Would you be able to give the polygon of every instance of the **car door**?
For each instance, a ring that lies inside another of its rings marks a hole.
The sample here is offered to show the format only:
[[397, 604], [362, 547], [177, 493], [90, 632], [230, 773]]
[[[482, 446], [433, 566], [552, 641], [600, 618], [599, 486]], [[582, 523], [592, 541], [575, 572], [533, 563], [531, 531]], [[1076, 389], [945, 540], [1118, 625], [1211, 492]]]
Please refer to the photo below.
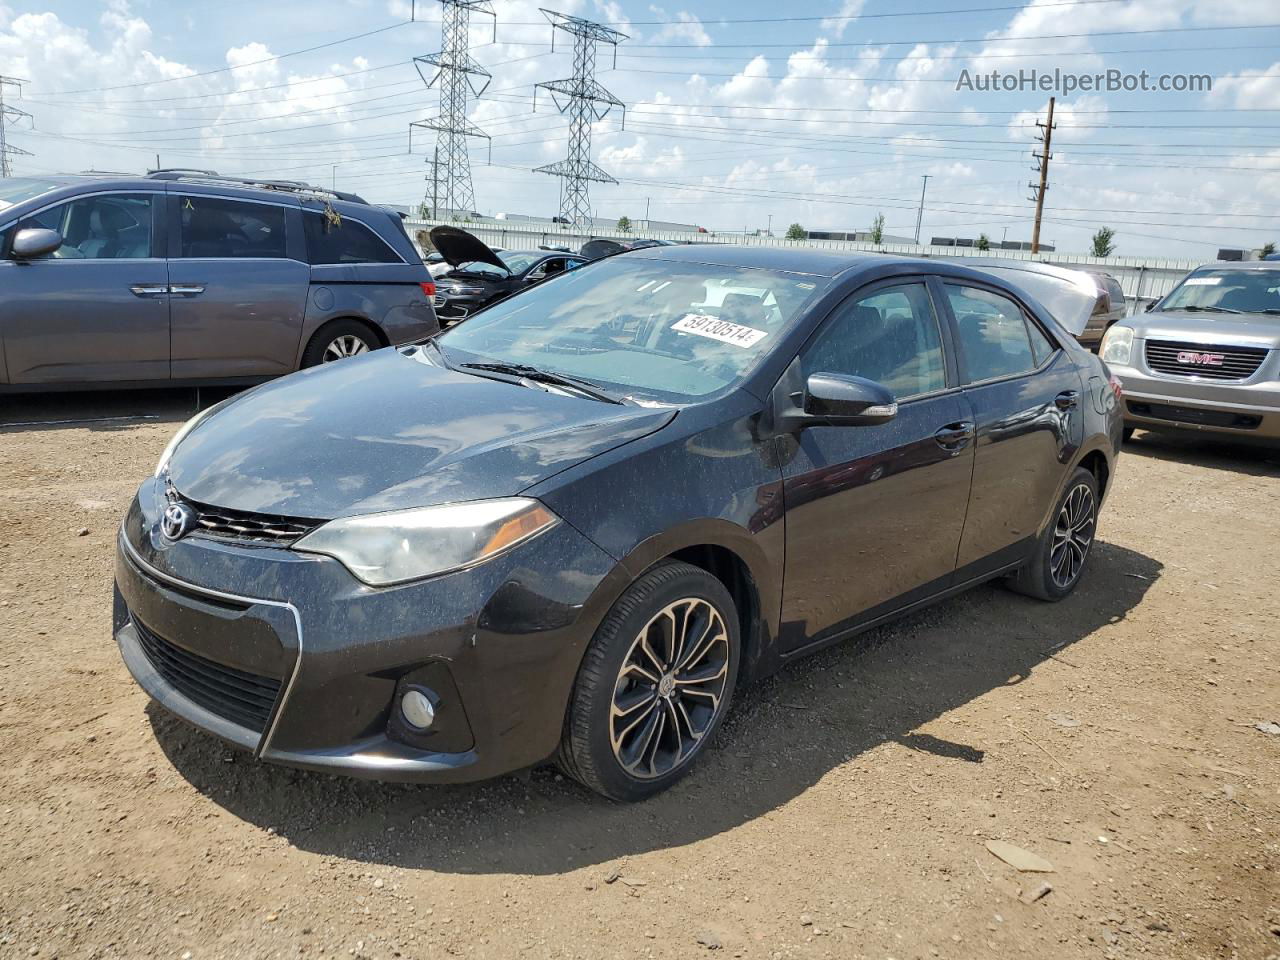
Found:
[[957, 562], [963, 573], [977, 575], [1025, 558], [1055, 498], [1073, 454], [1083, 438], [1082, 382], [1071, 355], [1059, 347], [1029, 312], [1007, 294], [972, 281], [947, 281], [943, 285], [945, 303], [953, 318], [964, 396], [971, 408], [977, 431], [972, 488]]
[[[4, 335], [9, 381], [16, 384], [116, 382], [166, 380], [169, 376], [169, 309], [166, 266], [163, 254], [163, 193], [143, 191], [93, 193], [55, 204], [26, 217], [6, 231], [5, 259], [0, 264], [0, 329]], [[57, 230], [65, 238], [61, 248], [44, 257], [18, 261], [8, 254], [13, 235], [26, 226]]]
[[791, 649], [830, 637], [949, 584], [963, 525], [973, 461], [972, 426], [956, 383], [935, 293], [924, 279], [891, 281], [857, 292], [833, 312], [798, 357], [804, 379], [815, 373], [855, 374], [888, 386], [899, 402], [894, 419], [876, 426], [811, 426], [799, 432], [793, 454], [783, 460], [783, 491], [786, 514], [786, 554], [782, 644]]
[[176, 379], [255, 377], [280, 375], [295, 369], [310, 279], [298, 206], [193, 192], [170, 194], [170, 247], [169, 274], [172, 335], [172, 376]]

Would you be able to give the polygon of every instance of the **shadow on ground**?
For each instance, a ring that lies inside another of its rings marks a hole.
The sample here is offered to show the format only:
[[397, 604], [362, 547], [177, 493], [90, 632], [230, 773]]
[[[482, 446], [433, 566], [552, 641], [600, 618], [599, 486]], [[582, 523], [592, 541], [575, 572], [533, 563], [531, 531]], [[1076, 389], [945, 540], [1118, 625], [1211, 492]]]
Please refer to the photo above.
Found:
[[441, 787], [377, 784], [258, 764], [151, 705], [150, 723], [163, 750], [182, 777], [234, 815], [263, 829], [272, 828], [300, 849], [366, 862], [447, 872], [553, 874], [656, 849], [681, 846], [734, 828], [792, 800], [836, 767], [890, 740], [964, 764], [983, 762], [982, 744], [952, 743], [916, 729], [1000, 686], [1019, 683], [1051, 656], [1076, 667], [1063, 654], [1071, 644], [1128, 615], [1161, 573], [1161, 563], [1128, 549], [1098, 541], [1085, 579], [1072, 597], [1052, 606], [988, 585], [801, 661], [780, 675], [742, 690], [716, 746], [687, 779], [666, 793], [635, 807], [609, 803], [546, 768], [476, 785]]
[[165, 388], [138, 390], [47, 392], [26, 394], [5, 395], [0, 406], [0, 430], [6, 433], [84, 428], [107, 431], [130, 429], [147, 422], [182, 422], [201, 410], [236, 392], [238, 388], [211, 387], [207, 388]]
[[1140, 431], [1124, 444], [1123, 453], [1156, 459], [1236, 472], [1254, 476], [1280, 477], [1280, 446], [1272, 447], [1234, 442], [1230, 438], [1218, 439], [1205, 435]]

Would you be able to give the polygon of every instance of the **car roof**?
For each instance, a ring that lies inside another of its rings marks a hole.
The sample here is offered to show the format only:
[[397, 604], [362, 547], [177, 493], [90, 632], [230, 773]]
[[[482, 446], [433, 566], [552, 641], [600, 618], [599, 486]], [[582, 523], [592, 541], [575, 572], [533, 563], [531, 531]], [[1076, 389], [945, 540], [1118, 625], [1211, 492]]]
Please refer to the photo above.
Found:
[[1196, 271], [1206, 269], [1234, 269], [1250, 271], [1280, 271], [1280, 261], [1218, 261], [1203, 264], [1195, 269]]
[[353, 194], [335, 193], [325, 189], [287, 181], [279, 181], [273, 186], [269, 180], [257, 181], [194, 171], [189, 175], [166, 171], [157, 171], [150, 175], [113, 172], [86, 171], [82, 173], [46, 175], [27, 178], [55, 184], [63, 188], [85, 187], [133, 190], [139, 189], [212, 191], [232, 195], [242, 195], [257, 198], [268, 198], [278, 201], [289, 198], [321, 204], [327, 201], [340, 211], [345, 204], [353, 210], [377, 206]]
[[920, 258], [895, 257], [881, 254], [849, 252], [801, 247], [755, 246], [727, 244], [696, 243], [683, 245], [648, 247], [616, 254], [621, 257], [642, 258], [738, 267], [768, 269], [832, 277], [857, 269], [898, 261], [915, 264], [922, 262]]

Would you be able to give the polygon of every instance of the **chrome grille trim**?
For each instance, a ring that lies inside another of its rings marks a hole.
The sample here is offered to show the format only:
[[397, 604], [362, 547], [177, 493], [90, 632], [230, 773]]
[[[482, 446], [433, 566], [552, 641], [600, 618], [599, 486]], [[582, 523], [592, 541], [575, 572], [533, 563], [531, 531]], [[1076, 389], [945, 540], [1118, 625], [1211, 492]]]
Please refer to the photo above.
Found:
[[[1263, 347], [1229, 346], [1169, 340], [1150, 339], [1145, 341], [1144, 349], [1147, 366], [1156, 373], [1172, 376], [1238, 381], [1246, 380], [1255, 374], [1267, 356], [1268, 350]], [[1216, 363], [1185, 362], [1178, 359], [1181, 354], [1212, 355], [1222, 358]]]
[[234, 510], [202, 504], [183, 497], [167, 476], [165, 482], [165, 498], [170, 503], [184, 502], [195, 511], [198, 525], [193, 532], [224, 540], [286, 546], [291, 544], [320, 526], [325, 521], [303, 518], [296, 518]]

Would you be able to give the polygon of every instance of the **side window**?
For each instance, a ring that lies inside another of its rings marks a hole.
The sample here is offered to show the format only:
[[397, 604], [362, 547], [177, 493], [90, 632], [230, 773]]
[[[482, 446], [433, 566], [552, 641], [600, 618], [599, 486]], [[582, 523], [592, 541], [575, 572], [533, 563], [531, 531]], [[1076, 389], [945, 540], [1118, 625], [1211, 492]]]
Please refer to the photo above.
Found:
[[285, 209], [272, 204], [246, 202], [199, 195], [184, 195], [179, 198], [181, 218], [181, 258], [286, 258]]
[[945, 289], [957, 322], [960, 344], [969, 383], [1030, 372], [1052, 352], [1052, 346], [1038, 329], [1026, 321], [1019, 306], [1008, 298], [982, 289], [945, 283]]
[[72, 200], [29, 217], [18, 224], [19, 228], [41, 227], [58, 231], [63, 237], [63, 245], [49, 256], [56, 259], [131, 259], [149, 258], [152, 254], [152, 197], [148, 194], [91, 195]]
[[919, 282], [880, 290], [842, 305], [801, 357], [804, 375], [823, 372], [860, 376], [880, 383], [892, 391], [899, 400], [944, 389], [946, 385], [945, 367], [938, 322], [926, 286]]
[[319, 212], [303, 211], [303, 221], [309, 261], [314, 264], [379, 263], [399, 263], [403, 262], [387, 244], [365, 225], [346, 218], [335, 224]]

